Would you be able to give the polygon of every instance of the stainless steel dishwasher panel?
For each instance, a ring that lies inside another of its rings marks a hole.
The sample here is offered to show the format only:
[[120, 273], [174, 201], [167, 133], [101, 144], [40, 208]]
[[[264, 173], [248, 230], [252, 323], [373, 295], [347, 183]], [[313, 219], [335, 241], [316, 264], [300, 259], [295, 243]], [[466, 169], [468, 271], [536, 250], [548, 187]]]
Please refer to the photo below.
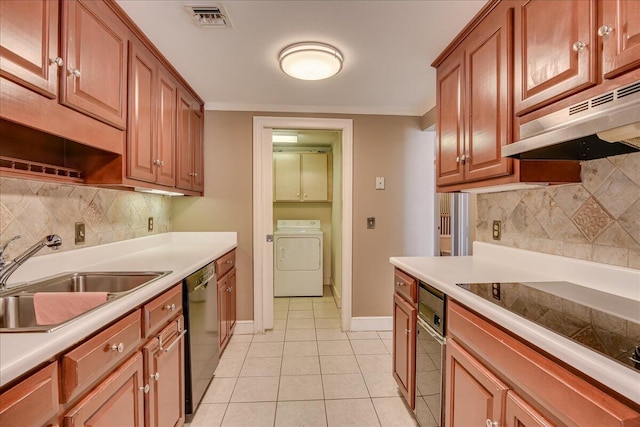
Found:
[[219, 341], [217, 291], [215, 269], [215, 263], [212, 262], [186, 278], [183, 282], [183, 307], [187, 332], [185, 350], [185, 410], [187, 423], [191, 420], [212, 378], [219, 361]]
[[415, 410], [416, 418], [421, 427], [440, 427], [442, 423], [443, 370], [444, 354], [446, 341], [444, 337], [445, 317], [445, 304], [446, 296], [438, 290], [423, 282], [419, 282], [416, 350], [416, 403]]

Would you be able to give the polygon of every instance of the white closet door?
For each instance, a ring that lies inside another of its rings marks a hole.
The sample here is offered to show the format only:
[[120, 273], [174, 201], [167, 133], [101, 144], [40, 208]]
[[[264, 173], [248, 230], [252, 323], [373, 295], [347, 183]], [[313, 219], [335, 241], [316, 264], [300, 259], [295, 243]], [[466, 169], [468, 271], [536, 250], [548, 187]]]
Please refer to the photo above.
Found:
[[277, 239], [276, 255], [276, 268], [281, 271], [315, 271], [321, 268], [321, 240], [317, 237], [281, 237]]

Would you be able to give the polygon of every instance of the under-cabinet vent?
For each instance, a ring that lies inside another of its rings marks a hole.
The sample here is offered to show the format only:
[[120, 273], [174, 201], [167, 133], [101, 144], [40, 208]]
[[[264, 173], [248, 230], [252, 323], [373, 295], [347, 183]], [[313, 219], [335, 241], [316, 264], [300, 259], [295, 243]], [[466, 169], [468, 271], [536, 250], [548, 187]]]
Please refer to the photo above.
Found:
[[613, 101], [614, 97], [613, 96], [613, 92], [610, 92], [592, 99], [591, 102], [591, 107], [595, 107], [609, 102]]
[[621, 98], [635, 93], [640, 92], [640, 81], [635, 83], [634, 83], [624, 87], [617, 90], [617, 98]]
[[194, 22], [198, 27], [215, 28], [229, 28], [232, 26], [228, 15], [222, 6], [185, 6], [185, 10], [191, 15]]
[[578, 113], [586, 110], [590, 107], [589, 106], [588, 100], [587, 102], [583, 102], [579, 104], [574, 105], [569, 108], [569, 115], [577, 114]]

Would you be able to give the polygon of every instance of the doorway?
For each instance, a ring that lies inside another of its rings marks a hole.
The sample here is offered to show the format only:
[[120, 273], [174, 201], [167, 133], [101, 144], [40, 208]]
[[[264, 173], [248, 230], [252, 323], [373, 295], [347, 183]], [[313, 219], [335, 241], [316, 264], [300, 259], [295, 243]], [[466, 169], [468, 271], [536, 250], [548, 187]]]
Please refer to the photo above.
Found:
[[335, 280], [342, 286], [336, 290], [341, 297], [337, 302], [341, 307], [341, 328], [349, 331], [351, 323], [352, 258], [351, 254], [352, 240], [352, 180], [353, 158], [353, 120], [288, 117], [254, 117], [253, 148], [253, 172], [254, 224], [253, 228], [254, 278], [254, 333], [261, 333], [273, 327], [273, 235], [274, 228], [273, 195], [274, 188], [273, 177], [273, 129], [284, 134], [286, 130], [313, 131], [333, 131], [340, 135], [338, 143], [332, 145], [334, 170], [340, 171], [339, 181], [332, 189], [333, 207], [331, 211], [331, 221], [334, 229], [339, 229], [338, 237], [339, 239], [338, 258], [335, 265], [340, 267], [331, 270]]

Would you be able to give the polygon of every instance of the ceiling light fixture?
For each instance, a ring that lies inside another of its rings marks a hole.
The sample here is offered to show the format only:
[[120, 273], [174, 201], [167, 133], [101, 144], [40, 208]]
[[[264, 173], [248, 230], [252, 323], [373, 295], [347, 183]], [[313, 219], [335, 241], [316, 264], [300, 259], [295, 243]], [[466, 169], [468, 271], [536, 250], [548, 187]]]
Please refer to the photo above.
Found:
[[339, 72], [342, 68], [344, 59], [342, 53], [336, 48], [327, 44], [316, 42], [303, 42], [290, 45], [284, 48], [279, 55], [279, 61], [281, 70], [288, 75], [295, 78], [303, 80], [321, 80], [331, 77]]

